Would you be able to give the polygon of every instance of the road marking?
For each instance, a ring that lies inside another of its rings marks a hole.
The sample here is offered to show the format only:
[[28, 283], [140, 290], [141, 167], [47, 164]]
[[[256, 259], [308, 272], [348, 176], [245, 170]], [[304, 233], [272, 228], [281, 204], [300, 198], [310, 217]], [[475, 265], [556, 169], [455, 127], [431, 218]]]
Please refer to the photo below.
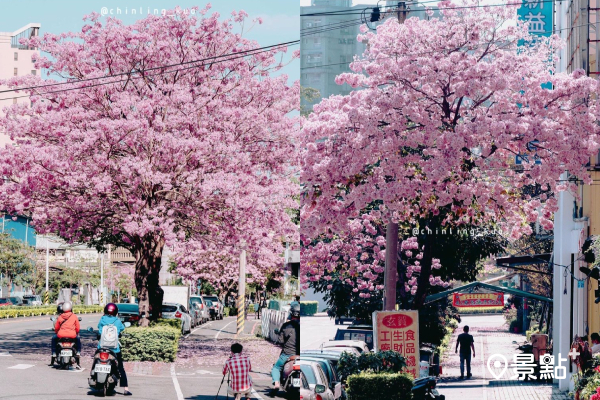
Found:
[[215, 340], [217, 340], [220, 334], [225, 328], [233, 323], [238, 322], [235, 319], [234, 320], [227, 324], [220, 330], [219, 331], [216, 335], [215, 338]]
[[34, 367], [34, 365], [26, 364], [17, 364], [17, 365], [10, 367], [6, 368], [9, 369], [27, 369], [33, 367]]
[[254, 333], [257, 325], [258, 326], [260, 322], [259, 320], [257, 323], [256, 321], [252, 329], [251, 334], [252, 335], [254, 335]]
[[484, 341], [485, 337], [482, 337], [481, 343], [481, 347], [482, 367], [482, 386], [483, 396], [482, 400], [487, 400], [486, 380], [485, 376], [486, 372], [486, 366], [484, 354]]
[[184, 397], [181, 390], [175, 371], [175, 366], [176, 365], [172, 364], [171, 365], [170, 371], [173, 382], [177, 396], [177, 400], [184, 400]]
[[206, 323], [194, 329], [188, 336], [192, 334], [198, 330], [206, 328], [208, 325], [212, 324], [217, 321], [211, 321], [213, 322]]
[[8, 352], [0, 352], [0, 357], [11, 357], [12, 355]]
[[265, 400], [256, 392], [257, 391], [253, 388], [251, 392], [251, 394], [257, 398], [259, 400]]
[[196, 373], [201, 374], [215, 374], [215, 373], [210, 371], [204, 370], [197, 370]]
[[83, 372], [86, 368], [80, 368], [82, 369], [77, 370], [79, 369], [69, 369], [68, 372], [79, 373]]

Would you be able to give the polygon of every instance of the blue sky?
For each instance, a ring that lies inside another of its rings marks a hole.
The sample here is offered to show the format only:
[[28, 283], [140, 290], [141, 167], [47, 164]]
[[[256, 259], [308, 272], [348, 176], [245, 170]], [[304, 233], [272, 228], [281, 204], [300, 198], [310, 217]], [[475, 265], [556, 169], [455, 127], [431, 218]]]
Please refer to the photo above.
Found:
[[[171, 9], [178, 5], [183, 8], [189, 8], [195, 6], [202, 8], [210, 2], [202, 1], [142, 0], [95, 0], [91, 1], [61, 0], [50, 1], [44, 0], [27, 0], [18, 2], [4, 2], [0, 7], [0, 31], [7, 32], [12, 32], [32, 22], [41, 23], [41, 34], [48, 32], [57, 34], [69, 31], [79, 31], [84, 24], [82, 20], [83, 16], [94, 11], [101, 13], [103, 7], [116, 13], [118, 7], [121, 11], [121, 15], [114, 15], [128, 24], [145, 17], [149, 8], [151, 13], [156, 9]], [[218, 12], [223, 18], [227, 18], [233, 10], [243, 10], [247, 12], [250, 20], [260, 16], [263, 20], [263, 25], [256, 25], [245, 36], [250, 39], [256, 40], [261, 46], [265, 46], [299, 39], [300, 21], [298, 0], [263, 0], [257, 1], [225, 0], [210, 1], [212, 7], [210, 12]], [[281, 71], [290, 77], [290, 81], [299, 80], [300, 61], [296, 59]], [[130, 15], [133, 8], [138, 9], [138, 15]], [[289, 48], [289, 53], [294, 50], [299, 49], [298, 45]], [[139, 15], [140, 6], [143, 14]], [[128, 14], [124, 14], [127, 8]]]

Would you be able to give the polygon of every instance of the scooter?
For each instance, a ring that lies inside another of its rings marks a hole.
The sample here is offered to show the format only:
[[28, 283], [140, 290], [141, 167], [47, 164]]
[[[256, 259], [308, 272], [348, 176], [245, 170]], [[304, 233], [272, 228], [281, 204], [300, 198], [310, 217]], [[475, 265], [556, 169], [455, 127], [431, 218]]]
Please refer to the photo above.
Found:
[[[58, 369], [69, 369], [71, 365], [75, 364], [79, 364], [79, 358], [76, 354], [75, 343], [76, 345], [76, 338], [59, 338], [57, 344], [57, 348], [56, 361], [58, 365]], [[53, 330], [54, 328], [54, 324], [56, 321], [56, 317], [51, 317], [50, 319], [53, 323]], [[81, 321], [81, 317], [78, 317], [78, 320]]]
[[[300, 357], [296, 355], [291, 355], [288, 359], [284, 364], [282, 371], [280, 375], [280, 389], [284, 391], [289, 395], [288, 397], [293, 399], [298, 398], [301, 385], [300, 365], [295, 365], [295, 361]], [[271, 395], [277, 394], [278, 389], [272, 389]]]
[[[90, 378], [88, 378], [88, 383], [91, 388], [101, 392], [103, 396], [113, 392], [120, 378], [117, 357], [112, 349], [104, 348], [96, 349], [92, 366], [92, 374]], [[132, 325], [128, 322], [124, 322], [125, 328]], [[90, 332], [94, 332], [93, 328], [86, 329]], [[97, 334], [98, 339], [101, 337], [99, 331]]]
[[445, 400], [445, 396], [440, 394], [435, 388], [436, 386], [436, 378], [432, 377], [426, 377], [417, 379], [413, 383], [412, 393], [413, 395], [413, 400]]

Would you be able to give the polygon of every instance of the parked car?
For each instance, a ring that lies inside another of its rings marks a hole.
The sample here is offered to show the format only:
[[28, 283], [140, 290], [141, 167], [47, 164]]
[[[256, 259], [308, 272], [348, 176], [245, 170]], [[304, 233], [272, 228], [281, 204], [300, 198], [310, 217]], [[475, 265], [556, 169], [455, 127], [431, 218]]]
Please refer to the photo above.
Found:
[[224, 304], [219, 299], [216, 295], [203, 295], [204, 300], [208, 300], [212, 302], [214, 306], [216, 306], [217, 313], [216, 315], [216, 319], [223, 319], [224, 313]]
[[322, 400], [335, 400], [333, 391], [330, 389], [328, 380], [325, 373], [321, 367], [319, 362], [300, 359], [302, 360], [295, 362], [300, 365], [302, 374], [304, 375], [309, 385], [309, 387], [314, 393], [319, 395]]
[[345, 329], [338, 329], [335, 336], [334, 341], [345, 340], [357, 340], [365, 342], [370, 350], [373, 350], [374, 343], [373, 340], [373, 331], [372, 326], [366, 325], [352, 325]]
[[192, 308], [192, 304], [195, 304], [197, 308], [197, 314], [198, 312], [197, 318], [201, 321], [200, 323], [202, 324], [209, 320], [210, 316], [210, 314], [205, 302], [202, 296], [191, 296], [190, 299], [190, 309]]
[[323, 348], [326, 349], [340, 347], [349, 347], [356, 348], [360, 353], [367, 352], [371, 352], [368, 346], [365, 341], [359, 340], [332, 340], [323, 344]]
[[191, 317], [192, 321], [192, 328], [194, 328], [204, 323], [203, 314], [199, 307], [198, 303], [194, 303], [190, 302], [189, 313]]
[[333, 361], [327, 358], [322, 358], [317, 355], [310, 356], [312, 355], [301, 354], [301, 360], [318, 362], [326, 375], [329, 383], [329, 387], [334, 394], [334, 399], [339, 399], [346, 400], [346, 395], [342, 387], [341, 379], [338, 375], [336, 366], [334, 365]]
[[8, 298], [0, 298], [0, 307], [7, 306], [11, 306], [13, 305]]
[[358, 356], [362, 353], [360, 351], [353, 347], [330, 347], [330, 348], [315, 350], [306, 350], [302, 351], [302, 353], [309, 354], [318, 354], [331, 353], [339, 355], [344, 352], [348, 352], [357, 356]]
[[9, 302], [11, 302], [13, 306], [22, 306], [23, 304], [22, 298], [20, 297], [8, 297]]
[[163, 318], [168, 319], [173, 319], [177, 318], [182, 320], [182, 334], [186, 334], [191, 332], [191, 317], [188, 311], [184, 305], [177, 303], [163, 303], [162, 308], [162, 314]]
[[316, 395], [313, 390], [311, 390], [307, 380], [306, 381], [306, 377], [302, 374], [300, 374], [301, 379], [300, 396], [300, 400], [317, 400]]
[[41, 296], [37, 295], [26, 295], [24, 296], [23, 297], [23, 302], [24, 304], [27, 299], [27, 304], [30, 305], [36, 306], [40, 306], [42, 305], [42, 301]]
[[215, 320], [219, 319], [218, 316], [219, 315], [218, 308], [218, 303], [216, 304], [214, 303], [210, 300], [204, 300], [206, 301], [206, 305], [209, 311], [211, 320]]
[[117, 316], [123, 323], [128, 322], [132, 324], [132, 325], [138, 322], [140, 318], [139, 315], [139, 304], [123, 303], [116, 304], [118, 308], [118, 312]]

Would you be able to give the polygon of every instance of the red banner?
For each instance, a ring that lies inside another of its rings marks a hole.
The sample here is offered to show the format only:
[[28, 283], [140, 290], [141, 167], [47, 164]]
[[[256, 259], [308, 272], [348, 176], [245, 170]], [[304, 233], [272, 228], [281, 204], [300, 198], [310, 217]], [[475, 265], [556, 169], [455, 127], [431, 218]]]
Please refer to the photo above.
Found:
[[473, 294], [466, 293], [454, 293], [453, 304], [456, 307], [500, 307], [504, 306], [504, 294], [502, 293]]

